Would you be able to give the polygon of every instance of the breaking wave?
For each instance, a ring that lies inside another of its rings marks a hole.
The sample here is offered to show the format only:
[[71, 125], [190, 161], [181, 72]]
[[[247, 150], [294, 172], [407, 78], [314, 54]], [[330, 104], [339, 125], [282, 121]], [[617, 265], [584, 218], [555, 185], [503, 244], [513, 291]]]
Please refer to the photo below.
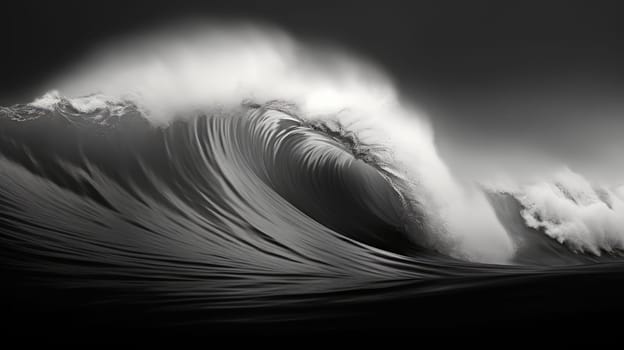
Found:
[[624, 247], [624, 201], [622, 188], [597, 187], [568, 169], [543, 181], [514, 185], [467, 188], [459, 185], [437, 154], [432, 129], [426, 118], [402, 100], [390, 82], [376, 69], [345, 54], [337, 54], [298, 44], [282, 33], [270, 30], [196, 27], [173, 34], [135, 38], [122, 45], [101, 49], [91, 60], [52, 84], [66, 95], [54, 90], [30, 103], [0, 108], [0, 237], [6, 268], [31, 276], [37, 283], [86, 288], [94, 283], [109, 288], [133, 288], [141, 297], [182, 307], [220, 307], [267, 306], [281, 301], [266, 296], [333, 297], [330, 293], [418, 281], [446, 281], [448, 289], [466, 282], [462, 278], [548, 271], [549, 267], [618, 260]]

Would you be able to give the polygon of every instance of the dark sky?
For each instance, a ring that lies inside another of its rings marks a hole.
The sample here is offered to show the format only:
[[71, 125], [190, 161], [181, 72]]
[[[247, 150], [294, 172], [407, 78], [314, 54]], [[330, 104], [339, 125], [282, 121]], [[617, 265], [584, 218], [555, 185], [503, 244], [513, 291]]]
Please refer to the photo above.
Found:
[[187, 1], [93, 1], [52, 1], [35, 4], [19, 1], [9, 6], [2, 22], [8, 26], [8, 56], [4, 53], [2, 92], [29, 87], [48, 73], [67, 64], [101, 41], [141, 28], [156, 26], [160, 23], [187, 16], [244, 17], [273, 23], [296, 35], [346, 46], [375, 60], [389, 71], [403, 84], [410, 85], [419, 82], [436, 96], [448, 90], [486, 90], [501, 84], [521, 84], [532, 88], [545, 82], [565, 80], [572, 74], [584, 78], [599, 78], [611, 83], [620, 83], [624, 75], [621, 63], [624, 56], [624, 23], [617, 2], [603, 3], [596, 1], [416, 1], [375, 1], [312, 2], [286, 1]]
[[579, 162], [599, 161], [624, 149], [619, 134], [624, 132], [622, 93], [624, 89], [624, 27], [622, 7], [616, 2], [584, 1], [344, 1], [340, 2], [260, 1], [147, 1], [112, 1], [92, 2], [84, 1], [48, 1], [37, 4], [21, 1], [3, 7], [3, 45], [0, 97], [0, 105], [28, 101], [43, 92], [39, 85], [56, 72], [70, 66], [102, 41], [109, 41], [126, 33], [189, 17], [246, 18], [274, 24], [301, 38], [339, 45], [368, 58], [390, 73], [404, 95], [425, 109], [433, 119], [442, 151], [461, 145], [478, 149], [490, 146], [480, 141], [485, 137], [499, 138], [508, 145], [529, 144], [544, 152]]

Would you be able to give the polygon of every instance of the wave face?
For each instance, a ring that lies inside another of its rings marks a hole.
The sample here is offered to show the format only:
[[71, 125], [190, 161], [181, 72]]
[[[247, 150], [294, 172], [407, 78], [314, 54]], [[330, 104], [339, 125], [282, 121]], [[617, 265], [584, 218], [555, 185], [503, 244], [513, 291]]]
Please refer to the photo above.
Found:
[[154, 52], [149, 45], [106, 66], [98, 62], [82, 66], [81, 73], [59, 84], [67, 90], [91, 90], [89, 94], [65, 97], [54, 90], [31, 103], [0, 108], [0, 237], [4, 267], [32, 285], [69, 289], [103, 288], [108, 291], [104, 303], [140, 301], [153, 307], [192, 310], [250, 309], [294, 305], [311, 300], [369, 301], [397, 297], [396, 285], [409, 285], [402, 293], [420, 294], [533, 274], [545, 275], [589, 263], [619, 262], [624, 240], [622, 189], [595, 186], [568, 170], [547, 181], [518, 186], [490, 187], [471, 192], [457, 184], [436, 152], [428, 121], [400, 102], [391, 85], [345, 64], [344, 58], [320, 59], [338, 70], [322, 68], [316, 59], [300, 65], [303, 53], [310, 53], [282, 37], [275, 42], [257, 34], [212, 34], [214, 29], [197, 33], [190, 46], [173, 39], [159, 43], [158, 60], [146, 60]]
[[74, 288], [89, 288], [94, 284], [109, 288], [156, 289], [160, 303], [181, 299], [179, 307], [200, 307], [204, 305], [263, 306], [267, 296], [314, 295], [370, 287], [372, 283], [424, 279], [458, 272], [443, 270], [444, 264], [457, 264], [428, 245], [423, 231], [415, 232], [420, 215], [408, 214], [400, 178], [382, 169], [371, 146], [362, 143], [354, 135], [344, 135], [340, 127], [302, 120], [284, 103], [274, 102], [263, 105], [247, 105], [181, 119], [165, 127], [152, 125], [133, 103], [108, 102], [90, 111], [79, 110], [72, 100], [58, 97], [56, 102], [41, 109], [37, 103], [3, 109], [0, 116], [2, 157], [0, 197], [3, 254], [6, 267], [36, 277], [37, 283]]

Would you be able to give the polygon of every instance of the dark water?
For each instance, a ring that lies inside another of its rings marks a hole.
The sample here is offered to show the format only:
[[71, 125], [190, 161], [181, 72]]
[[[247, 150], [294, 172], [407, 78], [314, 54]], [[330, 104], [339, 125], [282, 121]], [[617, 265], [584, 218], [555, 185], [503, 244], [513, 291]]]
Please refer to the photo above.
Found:
[[[455, 259], [432, 247], [425, 237], [421, 207], [405, 198], [402, 181], [383, 169], [379, 155], [383, 146], [365, 144], [338, 124], [311, 123], [296, 116], [293, 105], [275, 102], [264, 105], [244, 104], [239, 109], [206, 111], [180, 119], [167, 126], [153, 126], [137, 107], [127, 102], [88, 114], [61, 100], [52, 111], [22, 104], [0, 109], [0, 247], [4, 285], [2, 297], [8, 329], [17, 332], [56, 332], [62, 329], [98, 334], [109, 328], [119, 331], [162, 329], [172, 332], [211, 334], [220, 332], [299, 333], [314, 331], [363, 331], [370, 329], [398, 332], [407, 328], [537, 327], [543, 329], [585, 329], [599, 326], [590, 319], [622, 311], [622, 265], [617, 251], [600, 257], [576, 253], [536, 229], [527, 228], [520, 215], [521, 204], [509, 194], [488, 193], [500, 220], [519, 248], [509, 265], [482, 264]], [[617, 326], [609, 322], [603, 329]]]

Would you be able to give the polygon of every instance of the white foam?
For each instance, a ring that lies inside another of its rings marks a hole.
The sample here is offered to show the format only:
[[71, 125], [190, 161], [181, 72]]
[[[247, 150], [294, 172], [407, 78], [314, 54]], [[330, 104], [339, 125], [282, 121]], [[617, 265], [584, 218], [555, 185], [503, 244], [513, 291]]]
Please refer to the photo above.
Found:
[[112, 114], [120, 114], [127, 105], [124, 101], [114, 97], [101, 94], [91, 94], [83, 96], [73, 97], [66, 97], [61, 95], [59, 91], [55, 89], [46, 93], [29, 104], [30, 106], [51, 111], [58, 107], [62, 102], [66, 102], [78, 112], [87, 113], [92, 113], [101, 110], [107, 110]]
[[93, 95], [80, 97], [69, 99], [69, 101], [74, 108], [78, 111], [85, 113], [91, 113], [98, 110], [106, 109], [112, 103], [111, 98], [109, 98], [99, 94]]
[[544, 181], [522, 186], [517, 196], [525, 208], [521, 213], [528, 226], [540, 229], [553, 238], [579, 252], [588, 252], [599, 256], [605, 251], [612, 251], [618, 249], [624, 249], [624, 203], [617, 193], [621, 193], [619, 189], [611, 190], [602, 188], [597, 191], [586, 179], [566, 168], [551, 178]]
[[61, 101], [61, 97], [58, 90], [51, 90], [40, 97], [34, 100], [33, 102], [29, 103], [29, 105], [37, 108], [49, 110], [53, 110], [56, 105]]

